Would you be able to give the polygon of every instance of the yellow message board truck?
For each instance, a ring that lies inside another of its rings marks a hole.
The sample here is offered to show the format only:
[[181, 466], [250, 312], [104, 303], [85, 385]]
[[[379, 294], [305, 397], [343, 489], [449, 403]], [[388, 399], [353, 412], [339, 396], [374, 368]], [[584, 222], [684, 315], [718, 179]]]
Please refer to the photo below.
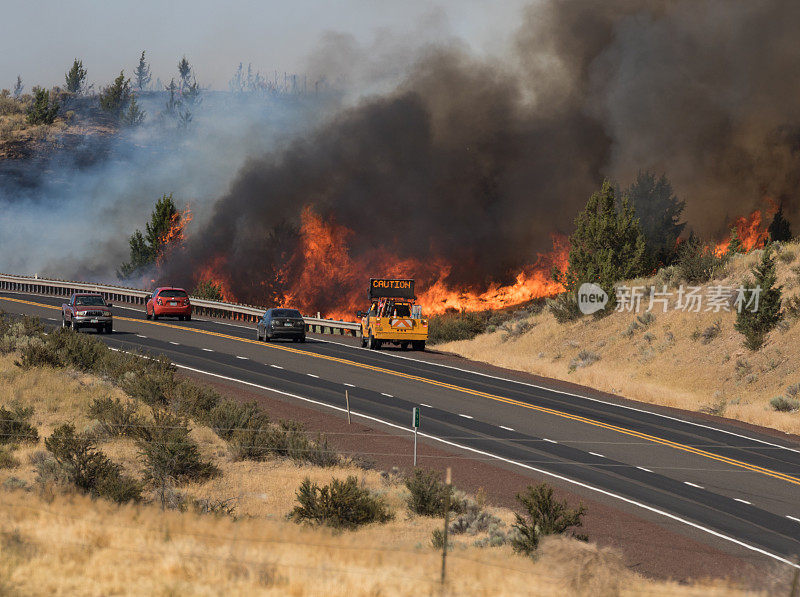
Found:
[[424, 351], [428, 333], [428, 320], [422, 318], [420, 306], [414, 304], [416, 297], [414, 293], [414, 279], [392, 279], [370, 278], [368, 297], [371, 306], [367, 312], [358, 311], [357, 316], [361, 319], [362, 346], [375, 350], [380, 349], [383, 344], [390, 343], [397, 345], [404, 349], [411, 347], [415, 350]]

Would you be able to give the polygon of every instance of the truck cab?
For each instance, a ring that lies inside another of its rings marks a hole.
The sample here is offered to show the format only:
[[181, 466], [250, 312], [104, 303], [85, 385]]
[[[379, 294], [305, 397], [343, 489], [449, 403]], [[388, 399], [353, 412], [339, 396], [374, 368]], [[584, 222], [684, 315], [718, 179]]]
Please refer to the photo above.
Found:
[[100, 293], [73, 293], [70, 298], [69, 302], [62, 304], [62, 327], [71, 328], [77, 331], [82, 328], [92, 327], [99, 333], [113, 333], [113, 318], [111, 310], [111, 304], [106, 302]]
[[368, 295], [371, 307], [365, 312], [359, 311], [357, 315], [361, 322], [362, 346], [375, 350], [380, 349], [383, 344], [391, 343], [405, 349], [411, 347], [415, 350], [424, 351], [428, 333], [428, 321], [422, 317], [420, 306], [415, 304], [414, 281], [407, 279], [381, 279], [371, 278]]

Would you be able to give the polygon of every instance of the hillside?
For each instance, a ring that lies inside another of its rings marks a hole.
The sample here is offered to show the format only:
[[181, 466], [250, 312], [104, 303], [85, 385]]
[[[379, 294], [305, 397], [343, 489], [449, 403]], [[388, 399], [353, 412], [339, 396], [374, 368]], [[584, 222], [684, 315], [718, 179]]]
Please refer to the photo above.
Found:
[[[92, 497], [68, 484], [46, 441], [67, 421], [134, 480], [142, 480], [149, 469], [136, 438], [136, 427], [156, 429], [155, 413], [126, 392], [154, 396], [150, 382], [167, 371], [151, 361], [140, 376], [119, 373], [132, 362], [105, 350], [91, 356], [94, 343], [82, 344], [71, 332], [60, 338], [61, 354], [72, 354], [77, 365], [61, 368], [33, 364], [31, 358], [45, 358], [40, 341], [21, 333], [18, 324], [0, 334], [0, 377], [3, 389], [1, 406], [8, 410], [3, 422], [26, 419], [36, 430], [36, 439], [29, 442], [17, 427], [4, 426], [0, 453], [0, 593], [32, 595], [60, 593], [103, 594], [332, 594], [437, 594], [441, 554], [431, 546], [432, 531], [441, 526], [441, 518], [414, 515], [406, 506], [408, 491], [398, 473], [381, 473], [344, 458], [324, 466], [309, 463], [308, 456], [279, 457], [276, 453], [258, 460], [242, 459], [235, 450], [254, 446], [221, 439], [227, 429], [194, 422], [187, 442], [197, 444], [200, 458], [219, 471], [211, 477], [166, 484], [144, 483], [141, 500], [118, 505], [99, 496]], [[535, 560], [513, 553], [509, 545], [478, 547], [495, 531], [451, 535], [453, 546], [448, 559], [448, 592], [453, 594], [500, 595], [573, 593], [599, 595], [666, 593], [678, 595], [726, 595], [739, 593], [724, 581], [686, 585], [646, 580], [627, 569], [614, 551], [559, 536], [544, 539]], [[358, 530], [336, 530], [292, 522], [286, 517], [296, 504], [295, 492], [305, 477], [321, 483], [353, 474], [361, 487], [382, 498], [395, 517], [390, 522], [364, 525]], [[479, 506], [495, 527], [508, 529], [514, 514], [507, 509]], [[108, 398], [128, 407], [127, 417], [112, 418], [91, 409]], [[196, 406], [214, 393], [178, 380], [176, 396], [195, 396]], [[104, 369], [103, 376], [74, 369]], [[126, 389], [110, 381], [117, 375]]]
[[[707, 311], [704, 303], [700, 312], [685, 312], [674, 308], [680, 283], [675, 268], [662, 269], [655, 277], [623, 282], [627, 286], [654, 286], [660, 291], [664, 284], [674, 293], [665, 314], [660, 303], [647, 315], [647, 299], [643, 300], [640, 313], [615, 312], [601, 319], [585, 316], [574, 322], [559, 324], [547, 309], [534, 313], [523, 311], [499, 328], [471, 339], [440, 344], [438, 349], [499, 366], [572, 382], [639, 401], [717, 415], [800, 435], [800, 412], [776, 412], [770, 404], [771, 398], [782, 396], [790, 400], [800, 397], [800, 377], [796, 365], [800, 356], [800, 328], [795, 301], [800, 293], [800, 245], [793, 242], [778, 249], [778, 280], [783, 286], [785, 320], [771, 333], [762, 350], [752, 352], [744, 348], [741, 335], [734, 329], [735, 311]], [[706, 296], [712, 286], [737, 286], [748, 276], [750, 267], [760, 259], [762, 252], [758, 250], [734, 256], [699, 293]]]

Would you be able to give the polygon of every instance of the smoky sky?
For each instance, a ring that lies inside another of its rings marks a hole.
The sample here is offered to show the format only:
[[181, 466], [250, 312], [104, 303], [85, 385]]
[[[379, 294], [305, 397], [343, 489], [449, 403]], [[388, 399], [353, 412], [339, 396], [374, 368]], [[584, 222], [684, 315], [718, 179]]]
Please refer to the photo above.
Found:
[[[708, 236], [722, 234], [732, 219], [762, 205], [765, 197], [784, 202], [789, 219], [797, 219], [799, 79], [792, 75], [800, 64], [800, 46], [795, 41], [800, 19], [800, 6], [790, 2], [657, 1], [534, 3], [522, 12], [507, 55], [495, 58], [477, 56], [456, 40], [418, 48], [411, 63], [406, 52], [395, 61], [403, 73], [392, 89], [364, 97], [281, 150], [252, 157], [215, 205], [213, 215], [169, 276], [191, 271], [222, 254], [235, 285], [251, 300], [264, 299], [251, 281], [279, 272], [287, 247], [296, 242], [301, 209], [309, 205], [327, 221], [349, 227], [352, 259], [367, 263], [376, 250], [421, 260], [441, 258], [451, 265], [446, 282], [458, 287], [480, 289], [492, 282], [505, 282], [550, 246], [552, 232], [569, 233], [577, 212], [606, 176], [626, 186], [640, 169], [666, 174], [687, 206], [688, 226]], [[333, 65], [374, 64], [351, 45], [332, 38], [316, 59]], [[392, 69], [392, 61], [382, 57], [382, 69]]]

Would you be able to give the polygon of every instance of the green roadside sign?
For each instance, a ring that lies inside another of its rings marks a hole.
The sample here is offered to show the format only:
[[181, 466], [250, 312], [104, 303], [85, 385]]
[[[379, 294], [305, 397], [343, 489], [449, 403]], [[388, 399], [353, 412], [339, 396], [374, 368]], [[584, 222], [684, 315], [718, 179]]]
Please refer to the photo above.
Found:
[[420, 427], [420, 411], [419, 407], [414, 407], [412, 413], [413, 411], [413, 426], [415, 429]]

